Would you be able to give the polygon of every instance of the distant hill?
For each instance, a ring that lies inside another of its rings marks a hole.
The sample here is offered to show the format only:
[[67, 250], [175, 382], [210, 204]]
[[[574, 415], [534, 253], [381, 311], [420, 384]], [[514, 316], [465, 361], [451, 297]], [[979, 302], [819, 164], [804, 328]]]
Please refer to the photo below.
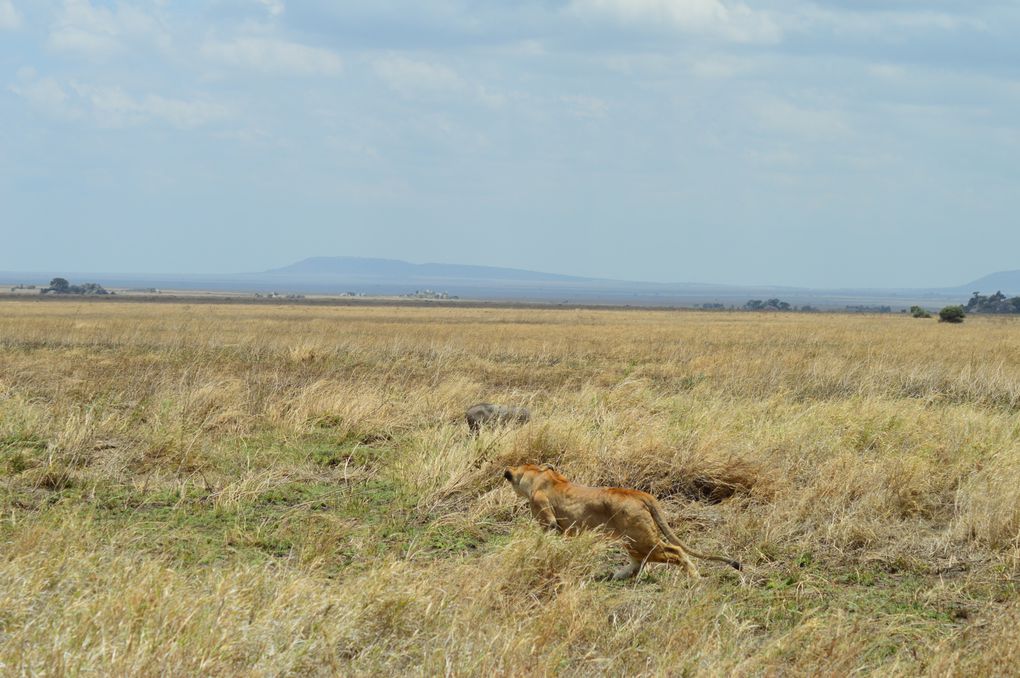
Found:
[[743, 286], [684, 282], [660, 283], [591, 278], [510, 268], [458, 264], [414, 263], [391, 259], [338, 256], [308, 258], [287, 266], [259, 273], [244, 274], [249, 289], [335, 294], [346, 292], [380, 296], [413, 294], [420, 290], [447, 294], [464, 299], [539, 301], [558, 303], [603, 303], [627, 305], [685, 306], [709, 304], [713, 307], [742, 307], [751, 299], [778, 299], [793, 306], [810, 305], [828, 308], [866, 307], [885, 305], [905, 308], [918, 303], [934, 306], [963, 302], [968, 297], [955, 290], [886, 290], [866, 289], [824, 290], [771, 286]]
[[344, 278], [381, 278], [389, 281], [402, 280], [470, 280], [536, 282], [597, 282], [597, 279], [509, 268], [435, 263], [415, 264], [399, 260], [376, 258], [346, 257], [312, 257], [284, 267], [265, 271], [269, 275], [300, 276], [328, 276]]
[[986, 294], [1000, 291], [1009, 296], [1020, 295], [1020, 270], [996, 272], [980, 278], [956, 289], [969, 294], [976, 291]]
[[[286, 266], [262, 272], [198, 274], [139, 274], [60, 271], [50, 272], [0, 272], [0, 287], [27, 284], [44, 285], [53, 277], [95, 280], [106, 287], [217, 291], [235, 293], [386, 296], [443, 295], [475, 300], [543, 302], [553, 304], [603, 304], [670, 307], [742, 308], [751, 300], [775, 300], [795, 306], [807, 305], [827, 309], [843, 310], [888, 306], [897, 311], [919, 305], [933, 310], [945, 305], [967, 303], [975, 290], [989, 296], [1000, 289], [1007, 296], [1020, 296], [1020, 271], [998, 272], [958, 287], [930, 288], [851, 288], [829, 289], [681, 282], [663, 283], [602, 279], [490, 266], [430, 263], [418, 264], [393, 259], [325, 256], [308, 258]], [[678, 279], [684, 275], [678, 268]]]

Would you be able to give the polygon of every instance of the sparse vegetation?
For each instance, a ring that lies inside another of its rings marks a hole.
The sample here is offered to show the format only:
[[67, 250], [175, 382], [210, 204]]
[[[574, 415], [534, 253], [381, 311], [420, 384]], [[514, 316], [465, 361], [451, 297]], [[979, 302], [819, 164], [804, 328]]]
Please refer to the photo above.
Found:
[[[0, 665], [10, 675], [998, 675], [1017, 664], [1020, 641], [1020, 355], [1017, 319], [975, 317], [955, 330], [883, 317], [826, 314], [296, 306], [87, 303], [68, 298], [44, 304], [0, 301]], [[699, 582], [659, 565], [627, 584], [600, 582], [595, 576], [623, 563], [618, 549], [589, 534], [570, 539], [543, 533], [501, 477], [504, 465], [551, 462], [577, 483], [633, 486], [660, 496], [678, 535], [694, 547], [740, 558], [747, 571], [705, 566]], [[531, 423], [468, 434], [462, 410], [478, 400], [520, 403], [532, 409]]]
[[844, 307], [846, 311], [852, 313], [892, 313], [892, 307], [888, 305], [848, 305]]
[[429, 289], [425, 289], [421, 290], [416, 290], [412, 293], [401, 295], [406, 298], [419, 299], [444, 300], [456, 300], [460, 298], [455, 295], [451, 295], [444, 291], [436, 291]]
[[305, 295], [296, 293], [284, 294], [273, 291], [265, 294], [256, 292], [254, 294], [254, 298], [278, 299], [295, 300], [300, 300], [305, 298]]

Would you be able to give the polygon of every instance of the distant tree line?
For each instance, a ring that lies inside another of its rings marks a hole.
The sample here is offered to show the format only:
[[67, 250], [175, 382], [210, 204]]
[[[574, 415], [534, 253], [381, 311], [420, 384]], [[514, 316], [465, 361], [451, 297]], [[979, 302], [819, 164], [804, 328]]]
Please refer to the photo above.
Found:
[[787, 311], [792, 310], [792, 305], [777, 298], [772, 298], [767, 300], [751, 299], [744, 305], [743, 309], [753, 311]]
[[856, 313], [892, 313], [892, 307], [888, 305], [875, 305], [871, 306], [867, 305], [847, 305], [845, 308], [847, 312]]
[[456, 300], [460, 298], [455, 295], [451, 295], [444, 291], [436, 291], [429, 289], [422, 290], [416, 290], [412, 293], [401, 295], [406, 298], [421, 299], [448, 300]]
[[[961, 323], [974, 304], [975, 300], [988, 299], [992, 300], [994, 310], [984, 312], [1020, 313], [1020, 297], [1007, 300], [1001, 293], [988, 297], [981, 297], [975, 292], [975, 297], [966, 308], [961, 305], [944, 307], [938, 314], [939, 322]], [[820, 309], [807, 305], [798, 307], [777, 298], [766, 299], [751, 299], [741, 307], [729, 306], [728, 310], [761, 311], [783, 311], [816, 312]], [[888, 314], [893, 312], [891, 305], [845, 305], [845, 313], [869, 313]], [[901, 310], [904, 314], [908, 313], [915, 318], [932, 318], [931, 313], [923, 307], [915, 305], [908, 310]], [[707, 310], [724, 310], [728, 308], [723, 304], [716, 302], [701, 303], [696, 307]], [[1019, 310], [997, 310], [1007, 307]]]
[[745, 311], [793, 311], [794, 307], [783, 301], [776, 299], [767, 299], [763, 301], [760, 299], [753, 299], [743, 306]]
[[974, 292], [972, 297], [968, 301], [964, 308], [967, 313], [1015, 314], [1020, 312], [1020, 296], [1008, 298], [1000, 291], [988, 296], [983, 296], [978, 292]]
[[77, 295], [85, 295], [89, 296], [98, 295], [106, 295], [111, 293], [97, 283], [84, 283], [80, 285], [71, 285], [67, 279], [60, 277], [56, 277], [51, 280], [49, 286], [40, 290], [42, 294], [52, 293], [56, 294]]
[[306, 295], [300, 294], [282, 294], [274, 291], [269, 293], [264, 294], [256, 292], [254, 295], [255, 298], [282, 299], [295, 300], [304, 299]]
[[754, 311], [788, 311], [815, 312], [819, 309], [809, 305], [796, 306], [776, 298], [771, 298], [766, 300], [752, 299], [745, 303], [741, 310]]

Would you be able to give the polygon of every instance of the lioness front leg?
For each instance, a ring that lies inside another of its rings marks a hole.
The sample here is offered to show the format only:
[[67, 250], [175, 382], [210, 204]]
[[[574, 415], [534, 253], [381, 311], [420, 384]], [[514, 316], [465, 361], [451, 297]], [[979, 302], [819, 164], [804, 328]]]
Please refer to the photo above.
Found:
[[551, 505], [545, 495], [540, 493], [535, 493], [532, 497], [529, 505], [533, 516], [545, 529], [555, 531], [560, 531], [560, 527], [557, 521]]

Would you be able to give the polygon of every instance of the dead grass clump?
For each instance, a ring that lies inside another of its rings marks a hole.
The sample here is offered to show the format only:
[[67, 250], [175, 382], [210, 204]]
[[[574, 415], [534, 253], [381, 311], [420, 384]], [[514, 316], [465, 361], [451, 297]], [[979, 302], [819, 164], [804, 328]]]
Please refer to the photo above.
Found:
[[308, 365], [324, 361], [328, 356], [327, 351], [320, 346], [306, 343], [302, 343], [292, 347], [287, 354], [289, 360], [296, 363]]
[[[613, 543], [603, 535], [594, 531], [565, 538], [560, 534], [542, 530], [536, 525], [529, 525], [522, 530], [515, 531], [499, 551], [488, 556], [484, 569], [488, 571], [504, 597], [504, 603], [517, 613], [548, 603], [567, 587], [578, 586], [609, 572], [608, 563], [612, 557]], [[617, 560], [623, 560], [618, 553]]]
[[[451, 597], [440, 580], [426, 573], [412, 570], [407, 562], [387, 564], [344, 583], [339, 591], [338, 609], [331, 634], [336, 655], [348, 667], [394, 666], [411, 670], [415, 663], [420, 663], [427, 640], [449, 622], [449, 608]], [[452, 593], [454, 599], [464, 592], [457, 591]]]
[[929, 676], [996, 676], [1015, 675], [1020, 662], [1020, 604], [1013, 600], [1002, 610], [991, 614], [968, 625], [959, 633], [941, 645], [930, 663]]
[[[771, 640], [762, 651], [741, 665], [737, 673], [772, 675], [784, 674], [810, 676], [848, 676], [860, 671], [862, 660], [870, 655], [880, 655], [873, 661], [878, 662], [880, 657], [895, 651], [895, 641], [878, 631], [878, 625], [866, 620], [854, 621], [842, 612], [834, 615], [808, 615], [790, 630]], [[795, 671], [789, 672], [791, 664], [797, 666]], [[894, 675], [898, 672], [887, 666]]]
[[320, 379], [301, 387], [294, 393], [281, 398], [278, 403], [272, 405], [269, 414], [270, 421], [278, 422], [297, 432], [305, 432], [319, 428], [328, 428], [340, 439], [364, 440], [368, 435], [381, 439], [392, 436], [409, 420], [409, 414], [382, 391], [327, 379]]
[[304, 578], [255, 567], [217, 568], [196, 576], [181, 575], [159, 561], [134, 553], [118, 553], [114, 546], [95, 538], [95, 525], [70, 515], [62, 526], [36, 526], [35, 531], [14, 541], [0, 564], [0, 609], [5, 610], [5, 633], [0, 635], [0, 665], [19, 675], [232, 675], [238, 666], [257, 667], [261, 673], [276, 675], [314, 666], [339, 672], [332, 629], [341, 620], [337, 597]]
[[566, 467], [565, 463], [582, 459], [587, 456], [587, 442], [576, 428], [559, 421], [548, 421], [537, 425], [533, 424], [517, 430], [507, 429], [491, 434], [509, 437], [509, 444], [493, 456], [493, 464], [500, 468], [528, 463], [535, 464], [550, 464], [562, 469]]
[[21, 481], [35, 488], [53, 491], [61, 491], [73, 486], [75, 482], [75, 475], [73, 471], [58, 463], [51, 463], [44, 466], [40, 466], [28, 469], [21, 475]]
[[813, 531], [836, 548], [857, 550], [895, 545], [905, 554], [918, 547], [918, 541], [933, 534], [931, 524], [935, 521], [949, 521], [956, 475], [953, 468], [939, 468], [926, 458], [912, 454], [861, 459], [858, 453], [844, 452], [822, 462], [800, 490], [782, 499], [780, 509], [785, 512], [785, 523], [798, 531]]
[[412, 489], [427, 502], [427, 498], [438, 494], [445, 495], [465, 484], [465, 479], [475, 476], [479, 465], [475, 463], [478, 453], [477, 442], [466, 437], [459, 427], [446, 426], [424, 432], [410, 443], [398, 462], [393, 467], [396, 478], [405, 486]]
[[759, 464], [733, 454], [721, 453], [705, 454], [692, 450], [664, 447], [650, 442], [640, 449], [607, 459], [605, 471], [600, 483], [640, 489], [662, 498], [681, 496], [690, 500], [716, 504], [737, 495], [765, 500], [773, 496], [772, 481]]
[[88, 466], [92, 461], [96, 451], [95, 439], [98, 426], [97, 417], [94, 409], [90, 407], [74, 409], [65, 417], [51, 440], [47, 453], [51, 463], [57, 462], [63, 465], [80, 468]]
[[135, 473], [150, 473], [154, 470], [168, 470], [174, 473], [193, 473], [204, 469], [207, 465], [206, 451], [200, 431], [186, 437], [169, 431], [157, 431], [151, 433], [144, 439], [130, 446], [122, 455], [123, 465], [127, 471]]
[[0, 449], [0, 463], [4, 464], [0, 468], [0, 472], [5, 471], [8, 475], [15, 476], [23, 472], [28, 469], [35, 467], [39, 462], [31, 452], [23, 448], [7, 447]]
[[251, 428], [246, 422], [252, 418], [247, 412], [248, 386], [243, 380], [235, 378], [213, 380], [198, 387], [188, 394], [186, 400], [186, 411], [181, 415], [185, 426], [209, 433], [215, 432], [221, 434], [230, 433], [239, 434]]
[[958, 536], [999, 549], [1020, 549], [1020, 458], [1013, 449], [994, 454], [987, 460], [981, 469], [963, 482], [957, 495], [958, 517], [956, 528]]

